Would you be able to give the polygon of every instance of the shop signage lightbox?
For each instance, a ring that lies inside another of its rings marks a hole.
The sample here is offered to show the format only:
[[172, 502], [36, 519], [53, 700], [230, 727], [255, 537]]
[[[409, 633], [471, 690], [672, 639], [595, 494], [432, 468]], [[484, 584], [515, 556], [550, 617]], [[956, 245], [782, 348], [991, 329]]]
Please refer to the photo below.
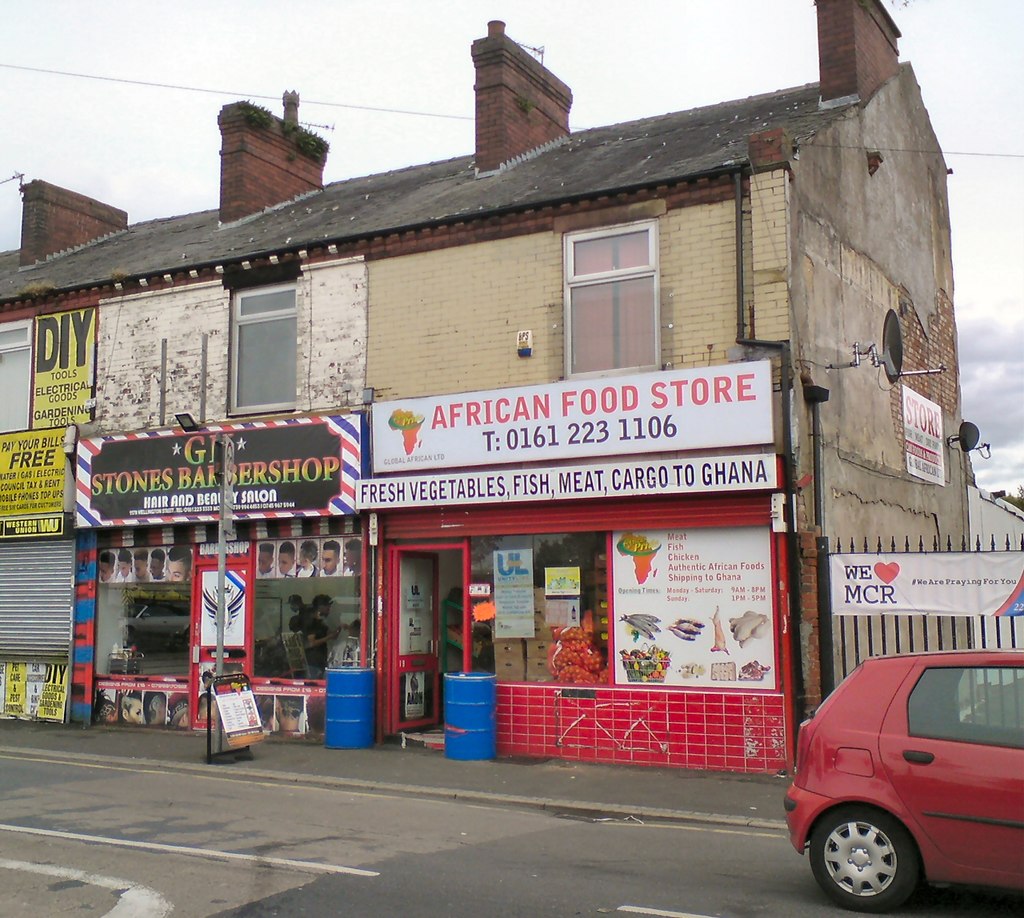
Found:
[[32, 383], [32, 428], [61, 428], [90, 421], [92, 416], [96, 339], [96, 307], [37, 317], [35, 321], [35, 346]]
[[234, 517], [238, 519], [278, 518], [354, 514], [356, 484], [360, 473], [360, 432], [358, 416], [332, 416], [215, 426], [193, 433], [162, 431], [84, 439], [78, 444], [76, 521], [80, 527], [117, 526], [212, 521], [219, 517], [219, 487], [215, 475], [213, 444], [221, 432], [230, 433], [236, 453], [233, 480]]
[[357, 507], [362, 510], [469, 504], [607, 498], [742, 491], [776, 490], [777, 486], [777, 462], [772, 452], [741, 455], [707, 456], [660, 460], [646, 458], [632, 459], [627, 463], [498, 469], [410, 476], [391, 476], [360, 481], [357, 486]]
[[376, 474], [448, 468], [549, 461], [559, 459], [771, 445], [773, 441], [771, 366], [768, 360], [703, 368], [561, 382], [548, 385], [505, 389], [377, 403], [372, 409], [373, 467]]

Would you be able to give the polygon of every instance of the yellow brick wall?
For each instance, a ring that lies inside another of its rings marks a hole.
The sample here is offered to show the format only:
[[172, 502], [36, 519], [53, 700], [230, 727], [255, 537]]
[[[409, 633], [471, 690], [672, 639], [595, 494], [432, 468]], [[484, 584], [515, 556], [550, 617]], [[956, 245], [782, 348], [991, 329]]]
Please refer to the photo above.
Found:
[[[564, 337], [562, 235], [543, 231], [536, 234], [369, 262], [369, 318], [367, 383], [383, 399], [541, 384], [561, 379], [564, 372]], [[681, 368], [725, 363], [736, 339], [735, 208], [733, 201], [674, 209], [659, 218], [662, 365]], [[744, 228], [748, 246], [748, 301], [752, 296], [758, 312], [756, 331], [759, 338], [788, 337], [787, 219], [785, 174], [758, 177], [751, 222]], [[525, 328], [533, 331], [534, 356], [524, 359], [516, 355], [516, 333]]]
[[789, 217], [789, 186], [788, 173], [783, 170], [754, 174], [750, 179], [751, 192], [750, 196], [752, 251], [753, 310], [755, 318], [754, 327], [748, 329], [748, 336], [766, 340], [790, 339], [789, 266], [790, 234]]
[[[369, 262], [369, 318], [367, 382], [382, 399], [539, 384], [562, 377], [563, 339], [561, 241], [554, 233], [541, 233], [498, 241], [480, 243]], [[535, 355], [527, 359], [516, 356], [517, 331], [533, 330]]]

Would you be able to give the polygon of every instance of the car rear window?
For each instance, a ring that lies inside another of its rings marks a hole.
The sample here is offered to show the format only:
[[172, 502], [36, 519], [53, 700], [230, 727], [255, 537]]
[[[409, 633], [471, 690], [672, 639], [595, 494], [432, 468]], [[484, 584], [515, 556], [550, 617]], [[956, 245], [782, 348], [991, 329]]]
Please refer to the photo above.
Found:
[[926, 669], [910, 695], [908, 710], [909, 732], [912, 736], [1024, 748], [1024, 667], [1000, 666], [996, 667], [936, 667]]

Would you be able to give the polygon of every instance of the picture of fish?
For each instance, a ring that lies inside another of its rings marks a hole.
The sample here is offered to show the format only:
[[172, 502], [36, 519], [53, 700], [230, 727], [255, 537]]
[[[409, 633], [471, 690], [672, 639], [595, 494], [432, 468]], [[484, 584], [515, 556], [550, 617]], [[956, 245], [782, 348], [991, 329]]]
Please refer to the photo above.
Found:
[[641, 635], [648, 639], [654, 639], [661, 630], [659, 618], [653, 615], [642, 613], [623, 614], [619, 620], [625, 623], [632, 632], [633, 641], [637, 641]]
[[705, 626], [704, 623], [694, 619], [680, 619], [668, 626], [668, 630], [677, 637], [685, 641], [694, 641], [702, 632]]

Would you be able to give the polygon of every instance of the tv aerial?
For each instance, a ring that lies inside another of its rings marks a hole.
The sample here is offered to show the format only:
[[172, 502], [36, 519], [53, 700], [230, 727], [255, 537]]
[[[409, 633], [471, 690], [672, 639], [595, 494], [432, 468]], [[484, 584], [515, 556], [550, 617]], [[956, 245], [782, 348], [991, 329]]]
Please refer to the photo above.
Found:
[[902, 335], [898, 315], [891, 308], [886, 314], [883, 324], [881, 350], [874, 342], [864, 346], [859, 342], [853, 343], [853, 356], [850, 364], [828, 365], [825, 369], [841, 369], [860, 366], [863, 359], [869, 360], [871, 366], [882, 369], [889, 383], [896, 383], [901, 377], [931, 375], [944, 372], [946, 368], [942, 363], [937, 368], [908, 371], [903, 370], [903, 348]]

